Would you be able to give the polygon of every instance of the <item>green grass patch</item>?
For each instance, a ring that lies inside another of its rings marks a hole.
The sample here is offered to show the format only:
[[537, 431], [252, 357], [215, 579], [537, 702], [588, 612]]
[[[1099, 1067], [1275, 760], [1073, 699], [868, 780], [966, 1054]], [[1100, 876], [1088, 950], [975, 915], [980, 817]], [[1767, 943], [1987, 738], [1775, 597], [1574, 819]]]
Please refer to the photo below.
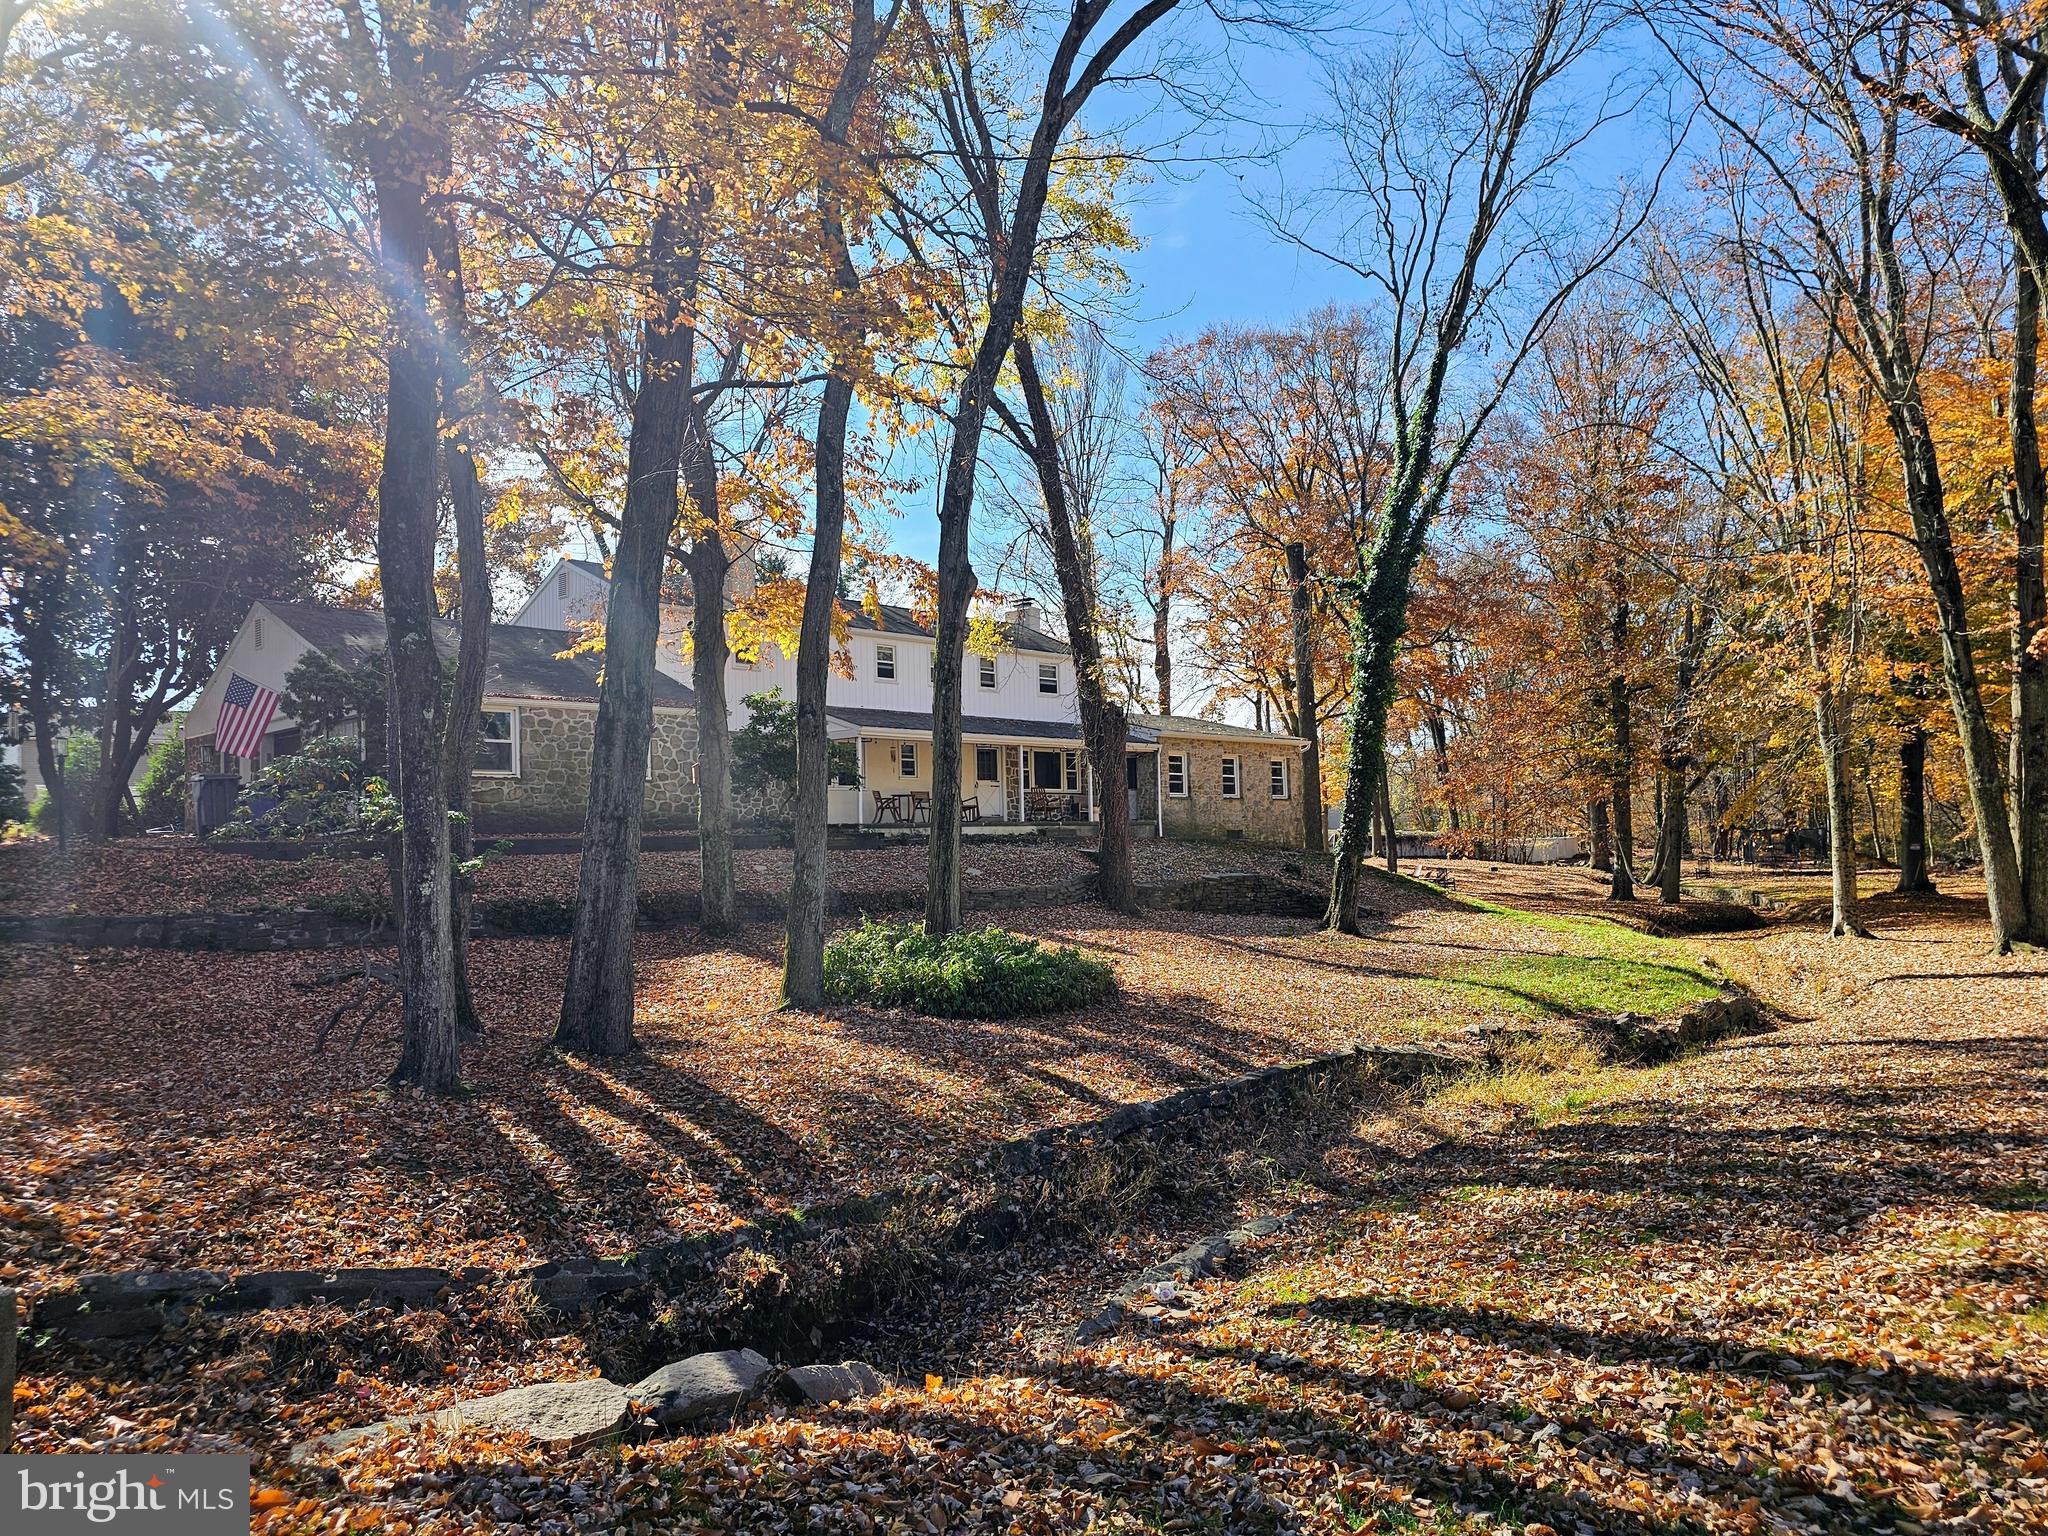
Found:
[[1662, 1015], [1718, 995], [1718, 986], [1700, 966], [1679, 958], [1642, 959], [1607, 955], [1508, 955], [1460, 968], [1439, 983], [1512, 1013], [1538, 1017], [1583, 1017], [1631, 1012]]
[[1082, 1007], [1108, 995], [1116, 984], [1112, 968], [1067, 946], [1049, 948], [1037, 941], [993, 926], [932, 938], [917, 924], [864, 922], [860, 928], [832, 940], [825, 949], [823, 977], [825, 996], [833, 1002], [898, 1007], [941, 1017], [1006, 1018]]
[[[1595, 1052], [1582, 1043], [1558, 1039], [1528, 1041], [1510, 1050], [1496, 1066], [1455, 1077], [1430, 1095], [1428, 1105], [1439, 1112], [1479, 1109], [1521, 1116], [1540, 1126], [1566, 1119], [1641, 1087], [1665, 1069], [1603, 1064]], [[1470, 1186], [1449, 1196], [1463, 1201], [1478, 1198], [1486, 1186]]]

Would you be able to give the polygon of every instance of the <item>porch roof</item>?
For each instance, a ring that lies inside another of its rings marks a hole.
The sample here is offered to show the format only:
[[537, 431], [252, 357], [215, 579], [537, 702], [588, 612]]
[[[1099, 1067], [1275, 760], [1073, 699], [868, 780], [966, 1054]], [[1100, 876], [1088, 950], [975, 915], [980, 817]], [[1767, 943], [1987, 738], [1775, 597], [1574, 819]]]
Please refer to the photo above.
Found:
[[[841, 740], [881, 732], [908, 737], [930, 737], [933, 717], [927, 712], [835, 707], [827, 710], [829, 736]], [[962, 715], [962, 737], [979, 741], [1081, 743], [1081, 731], [1077, 722], [1056, 721]], [[1158, 738], [1155, 730], [1132, 723], [1127, 742], [1134, 747], [1154, 746]]]

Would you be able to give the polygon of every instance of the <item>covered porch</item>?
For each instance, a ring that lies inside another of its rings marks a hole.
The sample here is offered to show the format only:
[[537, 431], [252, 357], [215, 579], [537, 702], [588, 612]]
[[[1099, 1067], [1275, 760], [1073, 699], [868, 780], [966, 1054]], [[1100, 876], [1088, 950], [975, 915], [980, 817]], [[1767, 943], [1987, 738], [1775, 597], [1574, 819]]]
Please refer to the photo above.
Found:
[[[995, 831], [1092, 824], [1100, 819], [1103, 792], [1082, 748], [1079, 727], [1061, 722], [1000, 721], [964, 716], [960, 816], [963, 828]], [[866, 710], [838, 710], [828, 716], [828, 736], [853, 746], [850, 768], [844, 750], [829, 795], [828, 817], [833, 826], [885, 831], [928, 827], [934, 817], [930, 716]], [[1111, 792], [1124, 794], [1136, 835], [1163, 835], [1163, 772], [1156, 736], [1133, 727], [1122, 780]]]

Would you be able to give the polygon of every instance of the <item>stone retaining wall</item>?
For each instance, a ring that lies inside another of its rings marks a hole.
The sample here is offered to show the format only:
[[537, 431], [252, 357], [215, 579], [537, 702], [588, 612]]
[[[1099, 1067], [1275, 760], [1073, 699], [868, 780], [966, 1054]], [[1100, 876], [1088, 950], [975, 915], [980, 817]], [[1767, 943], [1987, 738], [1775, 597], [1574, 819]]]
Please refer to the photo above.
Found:
[[1244, 913], [1299, 918], [1321, 918], [1326, 908], [1326, 895], [1304, 883], [1299, 885], [1255, 873], [1235, 872], [1202, 876], [1173, 884], [1141, 887], [1139, 895], [1144, 906], [1157, 909], [1216, 914]]
[[[254, 952], [347, 948], [395, 943], [395, 931], [387, 921], [311, 908], [281, 911], [223, 914], [204, 913], [97, 916], [71, 914], [0, 919], [0, 943], [97, 948], [152, 948], [191, 951]], [[561, 936], [573, 930], [574, 902], [568, 898], [474, 903], [470, 933], [481, 938]], [[1092, 900], [1093, 881], [1091, 877], [1055, 887], [963, 891], [964, 905], [975, 910], [1014, 910]], [[926, 893], [919, 887], [888, 891], [832, 893], [828, 908], [838, 916], [922, 909]], [[643, 894], [638, 919], [642, 930], [659, 931], [697, 922], [700, 910], [697, 892]], [[742, 918], [773, 921], [783, 917], [786, 903], [778, 893], [741, 891], [736, 905]]]
[[[851, 1311], [873, 1305], [882, 1281], [846, 1258], [861, 1232], [888, 1237], [890, 1221], [907, 1210], [920, 1239], [943, 1251], [987, 1251], [1009, 1246], [1031, 1230], [1045, 1210], [1090, 1181], [1091, 1160], [1126, 1140], [1200, 1135], [1211, 1126], [1238, 1132], [1270, 1120], [1273, 1101], [1313, 1092], [1332, 1081], [1415, 1089], [1488, 1067], [1493, 1055], [1357, 1045], [1124, 1107], [1093, 1121], [1044, 1129], [999, 1145], [956, 1172], [929, 1175], [889, 1191], [675, 1241], [617, 1259], [572, 1258], [508, 1273], [431, 1267], [228, 1273], [219, 1271], [133, 1272], [89, 1276], [36, 1302], [32, 1328], [80, 1340], [134, 1340], [198, 1318], [325, 1302], [340, 1305], [427, 1306], [474, 1287], [520, 1285], [557, 1318], [658, 1288], [700, 1296], [716, 1292], [719, 1262], [745, 1249], [778, 1253], [790, 1269], [799, 1244], [823, 1244], [831, 1273], [821, 1294], [800, 1302], [780, 1293], [744, 1304], [744, 1316], [721, 1316], [716, 1327], [732, 1337], [807, 1337], [814, 1344]], [[1616, 1053], [1632, 1059], [1664, 1059], [1724, 1037], [1769, 1028], [1753, 998], [1729, 993], [1664, 1022], [1624, 1015], [1609, 1030]], [[900, 1241], [878, 1242], [874, 1262], [886, 1269], [906, 1261]]]
[[[523, 1284], [556, 1316], [570, 1316], [587, 1307], [657, 1284], [688, 1283], [740, 1248], [772, 1248], [793, 1236], [878, 1226], [901, 1206], [959, 1189], [958, 1176], [931, 1175], [891, 1191], [657, 1246], [619, 1259], [572, 1258], [508, 1273], [427, 1267], [230, 1273], [223, 1271], [131, 1272], [91, 1275], [36, 1302], [32, 1324], [36, 1330], [83, 1341], [135, 1339], [206, 1316], [225, 1316], [306, 1304], [425, 1306], [485, 1284]], [[1130, 1105], [1092, 1122], [1043, 1129], [998, 1146], [977, 1159], [976, 1171], [994, 1175], [995, 1193], [960, 1210], [946, 1238], [954, 1247], [989, 1248], [1011, 1243], [1031, 1225], [1029, 1203], [1005, 1184], [1044, 1182], [1076, 1153], [1225, 1117], [1237, 1119], [1274, 1094], [1301, 1091], [1332, 1076], [1372, 1077], [1401, 1087], [1465, 1069], [1476, 1059], [1416, 1048], [1355, 1047], [1324, 1056], [1269, 1067], [1228, 1081], [1193, 1087], [1152, 1102]]]

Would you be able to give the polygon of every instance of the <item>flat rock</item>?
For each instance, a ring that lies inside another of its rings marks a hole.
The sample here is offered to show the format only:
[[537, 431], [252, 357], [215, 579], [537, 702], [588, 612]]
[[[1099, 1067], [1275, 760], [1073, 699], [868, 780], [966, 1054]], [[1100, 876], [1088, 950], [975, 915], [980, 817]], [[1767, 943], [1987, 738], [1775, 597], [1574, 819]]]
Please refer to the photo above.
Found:
[[786, 1374], [781, 1383], [784, 1393], [792, 1402], [804, 1402], [820, 1405], [863, 1398], [879, 1393], [887, 1385], [880, 1375], [864, 1362], [850, 1361], [836, 1365], [820, 1363], [797, 1367]]
[[751, 1349], [706, 1352], [675, 1361], [657, 1370], [630, 1388], [630, 1396], [652, 1420], [664, 1427], [673, 1427], [733, 1410], [758, 1395], [763, 1378], [773, 1369], [771, 1362]]
[[598, 1442], [623, 1429], [629, 1419], [629, 1393], [615, 1383], [600, 1378], [532, 1385], [476, 1399], [467, 1399], [436, 1413], [396, 1418], [333, 1433], [293, 1448], [292, 1461], [304, 1461], [366, 1442], [378, 1441], [430, 1427], [445, 1431], [467, 1428], [519, 1432], [552, 1449], [574, 1451]]

